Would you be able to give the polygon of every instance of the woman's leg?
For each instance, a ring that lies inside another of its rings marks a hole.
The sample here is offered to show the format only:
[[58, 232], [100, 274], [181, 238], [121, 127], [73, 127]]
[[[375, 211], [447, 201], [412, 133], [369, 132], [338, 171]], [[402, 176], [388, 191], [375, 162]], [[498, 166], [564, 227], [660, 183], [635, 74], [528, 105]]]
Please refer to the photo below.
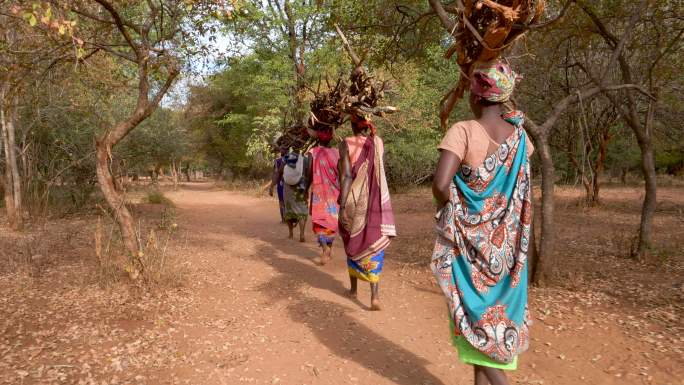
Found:
[[293, 233], [294, 227], [296, 223], [292, 222], [291, 220], [287, 220], [287, 224], [289, 233], [289, 239], [293, 239], [294, 234]]
[[370, 283], [371, 291], [371, 310], [372, 310], [376, 311], [381, 309], [380, 305], [379, 294], [379, 282], [375, 283]]
[[322, 251], [321, 262], [324, 265], [331, 260], [330, 255], [331, 246], [324, 241], [321, 244]]
[[489, 385], [509, 385], [507, 378], [503, 370], [489, 367], [481, 366], [474, 366], [480, 369], [486, 376], [489, 381]]
[[328, 246], [323, 239], [319, 239], [319, 244], [321, 248], [321, 254], [317, 262], [321, 266], [325, 265], [329, 261], [328, 252], [329, 247]]
[[474, 381], [475, 385], [490, 385], [489, 381], [485, 373], [481, 368], [480, 366], [475, 365], [473, 366], [474, 370]]
[[351, 287], [349, 292], [349, 296], [353, 298], [356, 298], [357, 296], [357, 289], [358, 279], [354, 276], [350, 275], [350, 281]]
[[305, 242], [305, 229], [307, 220], [306, 218], [299, 220], [300, 238], [300, 242]]

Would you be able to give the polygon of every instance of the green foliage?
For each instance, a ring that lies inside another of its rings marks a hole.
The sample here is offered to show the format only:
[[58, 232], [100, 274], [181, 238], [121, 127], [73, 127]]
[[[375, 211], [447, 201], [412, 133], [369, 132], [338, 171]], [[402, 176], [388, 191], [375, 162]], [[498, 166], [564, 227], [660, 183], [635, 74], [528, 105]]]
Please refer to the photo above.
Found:
[[408, 130], [396, 136], [388, 134], [383, 135], [385, 146], [385, 162], [387, 173], [388, 183], [395, 188], [417, 185], [430, 181], [436, 166], [438, 156], [437, 145], [442, 136], [437, 130]]

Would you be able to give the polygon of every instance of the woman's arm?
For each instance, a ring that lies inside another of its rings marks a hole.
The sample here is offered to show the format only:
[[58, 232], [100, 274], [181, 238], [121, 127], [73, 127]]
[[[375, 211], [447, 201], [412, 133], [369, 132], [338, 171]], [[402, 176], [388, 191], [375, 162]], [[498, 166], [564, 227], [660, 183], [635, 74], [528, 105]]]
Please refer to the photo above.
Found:
[[348, 149], [345, 141], [341, 141], [339, 145], [339, 149], [340, 157], [338, 163], [338, 171], [340, 186], [340, 194], [338, 200], [339, 205], [340, 203], [340, 210], [343, 208], [348, 196], [352, 181], [352, 175], [351, 163], [349, 158]]
[[272, 196], [274, 195], [274, 189], [279, 183], [282, 176], [282, 171], [280, 167], [278, 166], [277, 161], [274, 164], [271, 182], [271, 184], [269, 188], [269, 195]]
[[435, 174], [433, 178], [432, 191], [439, 208], [443, 207], [450, 199], [450, 184], [461, 163], [461, 159], [457, 155], [450, 151], [442, 149]]
[[313, 154], [309, 152], [305, 155], [304, 162], [305, 167], [304, 172], [306, 176], [306, 189], [305, 193], [308, 198], [313, 182], [312, 175], [313, 177]]
[[307, 157], [305, 162], [307, 167], [305, 171], [308, 184], [310, 187], [313, 183], [313, 165], [314, 159], [313, 152], [308, 152]]

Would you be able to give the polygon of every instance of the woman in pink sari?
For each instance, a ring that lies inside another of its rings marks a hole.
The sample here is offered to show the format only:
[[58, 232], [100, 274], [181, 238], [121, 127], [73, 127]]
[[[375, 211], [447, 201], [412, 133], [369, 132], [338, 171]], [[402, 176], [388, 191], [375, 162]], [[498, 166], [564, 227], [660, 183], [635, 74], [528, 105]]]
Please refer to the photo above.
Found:
[[319, 145], [310, 150], [311, 162], [309, 180], [312, 180], [310, 211], [314, 233], [317, 235], [319, 244], [321, 248], [321, 256], [317, 262], [321, 265], [325, 265], [331, 258], [333, 242], [338, 231], [338, 214], [339, 210], [338, 199], [340, 190], [339, 186], [337, 165], [339, 160], [339, 151], [335, 148], [330, 148], [330, 143], [333, 137], [333, 129], [329, 126], [315, 128], [315, 134]]
[[350, 296], [355, 298], [357, 294], [357, 279], [369, 282], [371, 287], [371, 310], [380, 310], [379, 293], [379, 279], [384, 263], [385, 250], [396, 233], [388, 188], [385, 175], [383, 157], [384, 148], [382, 140], [376, 133], [374, 125], [364, 117], [352, 116], [352, 130], [354, 135], [345, 139], [340, 145], [340, 156], [339, 169], [341, 184], [340, 201], [340, 233], [344, 242], [351, 285]]

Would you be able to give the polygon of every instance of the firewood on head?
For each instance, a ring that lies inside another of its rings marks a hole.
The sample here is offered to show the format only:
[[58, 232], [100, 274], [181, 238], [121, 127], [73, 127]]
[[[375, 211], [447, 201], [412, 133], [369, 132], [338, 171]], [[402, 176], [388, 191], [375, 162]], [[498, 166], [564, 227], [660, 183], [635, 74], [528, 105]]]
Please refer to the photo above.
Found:
[[[446, 7], [438, 0], [429, 0], [430, 4], [435, 12], [439, 15], [445, 28], [454, 24], [454, 30], [447, 31], [456, 39], [454, 45], [449, 48], [445, 56], [449, 58], [456, 54], [456, 61], [460, 68], [460, 78], [458, 84], [441, 100], [440, 120], [442, 128], [446, 129], [449, 115], [458, 101], [462, 98], [469, 85], [469, 78], [475, 63], [499, 59], [504, 51], [511, 46], [541, 18], [545, 7], [545, 0], [457, 0], [452, 4]], [[448, 13], [454, 14], [457, 18], [455, 23], [448, 19]]]

